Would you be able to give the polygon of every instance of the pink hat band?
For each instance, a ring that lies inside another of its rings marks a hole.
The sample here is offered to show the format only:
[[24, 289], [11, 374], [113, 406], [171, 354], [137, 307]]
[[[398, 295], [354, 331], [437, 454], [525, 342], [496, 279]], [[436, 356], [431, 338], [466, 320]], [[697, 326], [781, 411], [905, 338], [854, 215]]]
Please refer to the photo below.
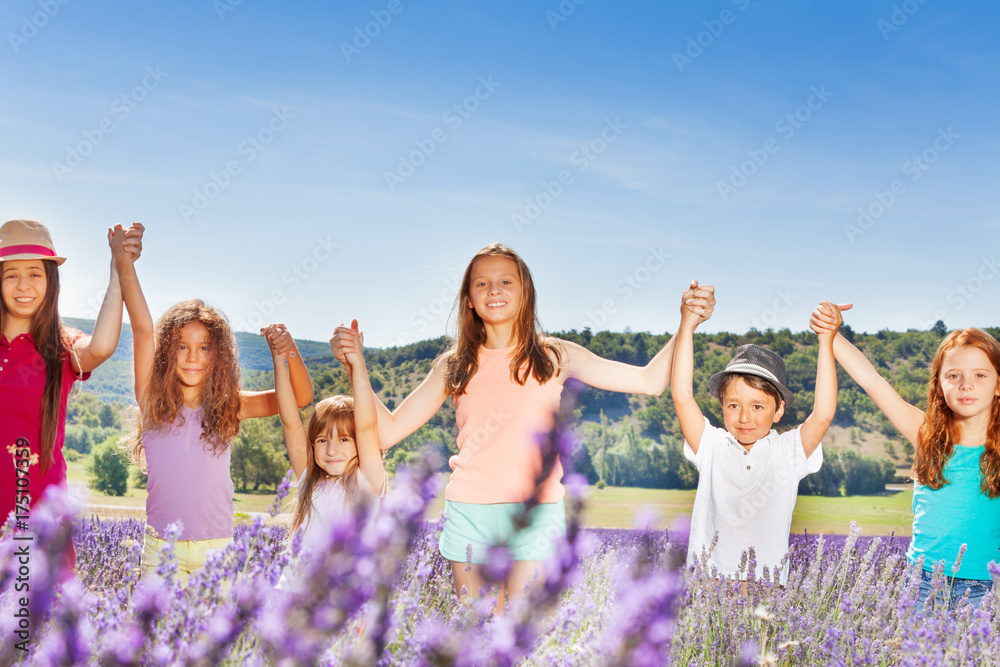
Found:
[[37, 254], [52, 257], [56, 257], [54, 250], [40, 245], [29, 245], [14, 245], [5, 247], [0, 249], [4, 255], [29, 254]]

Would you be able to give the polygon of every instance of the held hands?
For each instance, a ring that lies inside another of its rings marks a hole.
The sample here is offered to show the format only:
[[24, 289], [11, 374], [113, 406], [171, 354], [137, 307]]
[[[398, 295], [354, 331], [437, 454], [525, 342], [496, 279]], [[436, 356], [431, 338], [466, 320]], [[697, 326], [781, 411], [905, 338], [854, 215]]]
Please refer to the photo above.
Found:
[[810, 319], [810, 328], [820, 337], [827, 336], [834, 337], [843, 323], [842, 311], [851, 309], [854, 305], [850, 303], [844, 304], [837, 304], [827, 301], [822, 301], [812, 313]]
[[142, 249], [142, 239], [145, 229], [141, 223], [133, 223], [126, 231], [120, 223], [108, 229], [108, 240], [116, 267], [120, 269], [135, 262], [140, 257]]
[[682, 324], [686, 323], [694, 327], [710, 318], [713, 312], [716, 301], [714, 293], [716, 289], [711, 285], [699, 285], [698, 280], [692, 280], [688, 289], [683, 292], [681, 308]]
[[358, 321], [354, 318], [350, 328], [342, 325], [337, 328], [330, 340], [331, 349], [334, 356], [344, 367], [350, 373], [354, 364], [359, 363], [364, 364], [363, 351], [363, 335], [358, 328]]
[[276, 323], [268, 326], [260, 330], [260, 335], [265, 337], [273, 357], [279, 359], [285, 357], [294, 358], [298, 352], [294, 339], [288, 331], [284, 324]]

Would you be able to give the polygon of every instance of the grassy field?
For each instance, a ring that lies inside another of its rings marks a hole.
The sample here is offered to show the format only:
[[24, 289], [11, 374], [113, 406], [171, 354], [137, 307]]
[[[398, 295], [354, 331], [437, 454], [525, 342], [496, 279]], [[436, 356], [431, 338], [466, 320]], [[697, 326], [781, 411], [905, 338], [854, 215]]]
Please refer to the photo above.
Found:
[[[866, 535], [910, 535], [912, 518], [911, 507], [912, 491], [908, 489], [873, 496], [828, 497], [799, 496], [793, 518], [791, 532], [846, 534], [852, 520], [856, 521]], [[634, 528], [638, 517], [646, 524], [656, 529], [668, 528], [691, 514], [695, 491], [609, 487], [602, 490], [590, 487], [583, 518], [584, 525], [591, 527], [618, 528]], [[144, 516], [146, 490], [130, 488], [125, 497], [115, 497], [91, 491], [87, 511], [102, 516]], [[264, 512], [274, 497], [269, 494], [237, 494], [233, 497], [237, 513]], [[89, 457], [83, 457], [77, 461], [68, 463], [68, 477], [71, 483], [87, 485], [86, 463]], [[443, 495], [430, 507], [429, 518], [438, 518], [444, 503]]]

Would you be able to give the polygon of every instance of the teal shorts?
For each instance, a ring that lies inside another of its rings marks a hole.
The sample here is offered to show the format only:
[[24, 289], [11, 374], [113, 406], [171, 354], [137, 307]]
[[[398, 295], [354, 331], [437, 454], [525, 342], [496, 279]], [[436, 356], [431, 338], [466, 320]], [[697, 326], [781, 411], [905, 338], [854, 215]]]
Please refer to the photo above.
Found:
[[471, 564], [485, 564], [487, 550], [491, 547], [506, 543], [513, 561], [544, 561], [553, 554], [557, 540], [566, 534], [564, 501], [560, 499], [557, 503], [541, 503], [528, 512], [531, 519], [529, 527], [514, 534], [513, 518], [523, 507], [523, 503], [477, 504], [446, 501], [444, 511], [446, 522], [439, 541], [440, 553], [447, 559], [459, 562], [467, 562], [467, 548], [471, 544]]

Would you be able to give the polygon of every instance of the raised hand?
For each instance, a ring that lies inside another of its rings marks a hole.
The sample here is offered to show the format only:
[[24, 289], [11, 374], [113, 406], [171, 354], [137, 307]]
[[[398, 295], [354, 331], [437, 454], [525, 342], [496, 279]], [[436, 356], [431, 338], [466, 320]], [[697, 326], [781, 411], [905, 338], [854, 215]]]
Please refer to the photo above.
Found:
[[842, 311], [851, 309], [854, 305], [850, 303], [844, 304], [837, 304], [827, 301], [822, 301], [814, 310], [810, 317], [810, 328], [818, 335], [835, 335], [838, 331], [843, 322]]
[[688, 289], [683, 292], [681, 309], [682, 321], [689, 319], [693, 316], [697, 316], [696, 325], [709, 319], [713, 313], [716, 302], [714, 293], [716, 289], [711, 285], [699, 285], [698, 280], [692, 280]]
[[351, 328], [341, 325], [335, 331], [330, 340], [331, 351], [336, 360], [339, 361], [350, 373], [350, 363], [347, 355], [349, 350], [353, 349], [354, 345], [354, 334]]
[[135, 222], [128, 229], [124, 231], [123, 247], [133, 263], [139, 259], [142, 249], [142, 240], [145, 229], [141, 223]]
[[260, 335], [265, 337], [274, 357], [279, 358], [286, 355], [291, 358], [295, 357], [297, 353], [297, 349], [294, 339], [288, 331], [284, 324], [276, 323], [268, 326], [260, 330]]
[[344, 352], [348, 363], [352, 367], [364, 365], [363, 348], [363, 335], [358, 328], [358, 322], [355, 318], [351, 323], [349, 343], [344, 348]]

